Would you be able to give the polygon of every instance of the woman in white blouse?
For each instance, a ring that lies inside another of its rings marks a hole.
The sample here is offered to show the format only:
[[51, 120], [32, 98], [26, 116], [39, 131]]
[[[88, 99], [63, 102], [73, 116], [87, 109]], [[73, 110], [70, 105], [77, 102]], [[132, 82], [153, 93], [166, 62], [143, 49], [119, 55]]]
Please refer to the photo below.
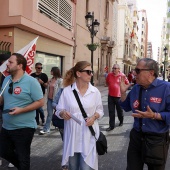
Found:
[[[96, 149], [96, 140], [89, 130], [89, 126], [93, 126], [93, 128], [96, 134], [96, 138], [100, 137], [99, 136], [99, 130], [98, 119], [102, 117], [104, 113], [103, 112], [103, 108], [100, 91], [95, 87], [91, 85], [90, 81], [93, 74], [92, 68], [90, 63], [86, 61], [79, 61], [74, 67], [67, 71], [63, 81], [64, 89], [60, 97], [59, 102], [56, 108], [57, 109], [56, 114], [59, 117], [64, 119], [64, 141], [63, 152], [62, 165], [65, 165], [68, 161], [69, 165], [69, 170], [98, 170], [98, 155]], [[74, 88], [77, 92], [79, 97], [85, 111], [88, 117], [85, 122], [76, 99], [73, 92]], [[81, 124], [78, 123], [72, 118], [73, 116], [80, 120]]]

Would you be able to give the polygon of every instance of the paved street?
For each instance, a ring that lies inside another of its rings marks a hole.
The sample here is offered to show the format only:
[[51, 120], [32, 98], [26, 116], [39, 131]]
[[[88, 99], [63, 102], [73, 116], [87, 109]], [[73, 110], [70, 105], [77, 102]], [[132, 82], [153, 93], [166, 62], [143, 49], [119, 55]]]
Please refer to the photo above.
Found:
[[[107, 133], [104, 129], [108, 127], [108, 120], [107, 97], [107, 87], [105, 87], [101, 86], [97, 88], [101, 91], [103, 104], [105, 113], [105, 115], [99, 122], [101, 130], [106, 135], [108, 143], [108, 153], [103, 156], [99, 156], [99, 170], [125, 170], [126, 168], [126, 155], [129, 139], [128, 137], [129, 135], [130, 130], [132, 127], [133, 118], [131, 117], [131, 113], [125, 113], [124, 124], [122, 127], [118, 127], [118, 121], [116, 117], [116, 128], [112, 131]], [[59, 133], [53, 126], [51, 133], [47, 135], [42, 136], [38, 135], [39, 132], [41, 127], [39, 127], [36, 132], [34, 139], [32, 143], [31, 154], [31, 170], [61, 170], [62, 145], [62, 141]], [[8, 163], [4, 160], [3, 159], [3, 164], [0, 168], [0, 170], [10, 170], [7, 167]], [[170, 154], [168, 157], [167, 167], [166, 165], [166, 170], [169, 170], [170, 164]], [[11, 169], [16, 170], [16, 168], [9, 168]], [[145, 170], [147, 169], [145, 166]]]

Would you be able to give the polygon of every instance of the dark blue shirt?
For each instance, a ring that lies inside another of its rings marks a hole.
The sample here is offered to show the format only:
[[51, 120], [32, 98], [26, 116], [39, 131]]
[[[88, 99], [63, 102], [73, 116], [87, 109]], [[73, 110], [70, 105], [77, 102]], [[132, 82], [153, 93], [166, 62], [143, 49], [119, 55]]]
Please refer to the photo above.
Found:
[[[142, 98], [141, 105], [142, 111], [146, 111], [147, 110], [147, 106], [149, 106], [153, 112], [155, 112], [160, 113], [163, 120], [157, 120], [149, 118], [143, 118], [142, 121], [142, 131], [144, 132], [148, 132], [163, 133], [168, 131], [169, 130], [170, 120], [170, 83], [165, 81], [164, 81], [156, 79], [150, 85], [147, 89], [142, 89]], [[120, 102], [121, 107], [126, 111], [132, 111], [134, 114], [136, 109], [137, 111], [139, 104], [139, 93], [141, 86], [137, 84], [132, 88], [132, 89], [127, 96], [126, 100], [124, 102]], [[133, 127], [138, 131], [140, 130], [139, 119], [140, 118], [134, 118], [134, 122]]]

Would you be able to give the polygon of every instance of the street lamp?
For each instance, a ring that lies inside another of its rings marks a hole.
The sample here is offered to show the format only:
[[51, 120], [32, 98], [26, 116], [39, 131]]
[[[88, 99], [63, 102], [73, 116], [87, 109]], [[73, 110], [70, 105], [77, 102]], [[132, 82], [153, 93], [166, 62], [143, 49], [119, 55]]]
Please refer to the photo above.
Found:
[[[90, 13], [92, 12], [88, 12], [86, 16], [85, 15], [86, 22], [86, 26], [87, 26], [89, 31], [90, 31], [91, 40], [91, 44], [95, 43], [94, 42], [94, 36], [97, 34], [100, 23], [96, 20], [98, 19], [94, 19], [94, 12]], [[91, 58], [92, 70], [93, 72], [93, 51], [95, 50], [91, 49], [90, 52], [91, 50]], [[91, 84], [94, 85], [93, 80], [93, 75], [91, 79]]]
[[166, 68], [165, 69], [166, 65], [166, 56], [168, 51], [167, 47], [164, 47], [163, 51], [164, 50], [165, 59], [164, 57], [164, 69], [163, 76], [163, 80], [165, 80], [165, 76]]

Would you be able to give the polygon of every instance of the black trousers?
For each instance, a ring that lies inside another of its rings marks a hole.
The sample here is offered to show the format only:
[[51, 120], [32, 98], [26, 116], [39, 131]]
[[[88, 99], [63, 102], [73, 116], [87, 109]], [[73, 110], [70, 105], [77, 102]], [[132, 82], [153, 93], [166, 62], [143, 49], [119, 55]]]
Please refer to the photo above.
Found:
[[[142, 160], [142, 139], [141, 132], [139, 132], [134, 129], [132, 129], [130, 133], [130, 140], [128, 149], [127, 154], [127, 169], [125, 170], [143, 170], [144, 164], [144, 162]], [[158, 166], [158, 165], [151, 164], [147, 164], [148, 168], [148, 170], [164, 170], [165, 168], [165, 164], [163, 165]]]
[[117, 111], [117, 115], [120, 122], [123, 123], [123, 111], [119, 104], [119, 101], [120, 97], [116, 97], [110, 96], [108, 94], [108, 102], [109, 118], [109, 123], [110, 127], [114, 128], [115, 126], [115, 107]]
[[2, 129], [0, 136], [0, 156], [5, 159], [9, 162], [11, 163], [20, 170], [30, 170], [30, 148], [33, 137], [35, 130], [36, 129], [31, 128], [27, 128], [12, 130], [7, 130], [3, 128]]

